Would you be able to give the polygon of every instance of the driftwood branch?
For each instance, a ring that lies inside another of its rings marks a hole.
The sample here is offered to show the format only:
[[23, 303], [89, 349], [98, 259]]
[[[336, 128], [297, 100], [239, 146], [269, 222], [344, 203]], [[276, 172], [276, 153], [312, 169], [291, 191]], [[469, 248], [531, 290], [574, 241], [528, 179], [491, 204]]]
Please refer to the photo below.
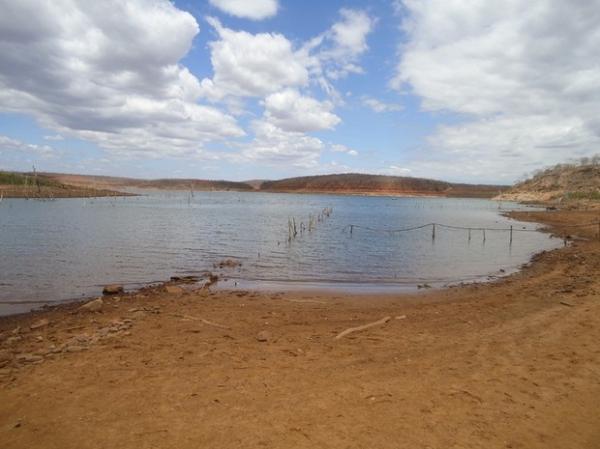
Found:
[[294, 303], [307, 303], [322, 304], [326, 304], [326, 302], [325, 301], [321, 301], [308, 299], [303, 300], [301, 299], [286, 299], [286, 301]]
[[343, 331], [336, 336], [335, 339], [339, 339], [344, 337], [350, 334], [350, 333], [362, 331], [376, 326], [382, 325], [388, 322], [392, 318], [388, 316], [380, 320], [363, 325], [349, 328]]
[[193, 321], [199, 321], [207, 325], [223, 329], [230, 329], [228, 326], [222, 325], [218, 323], [212, 322], [203, 318], [187, 315], [177, 314], [173, 314], [171, 315], [175, 317]]

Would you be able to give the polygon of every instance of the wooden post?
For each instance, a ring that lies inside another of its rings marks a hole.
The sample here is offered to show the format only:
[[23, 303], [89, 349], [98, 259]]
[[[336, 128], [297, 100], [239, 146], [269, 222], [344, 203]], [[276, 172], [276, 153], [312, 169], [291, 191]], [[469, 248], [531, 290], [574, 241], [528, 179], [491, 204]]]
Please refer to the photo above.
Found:
[[435, 224], [436, 223], [432, 224], [432, 241], [434, 241], [436, 236], [436, 226]]
[[469, 227], [468, 234], [468, 240], [470, 243], [471, 239], [471, 230]]
[[353, 233], [353, 227], [355, 226], [351, 225], [350, 226], [350, 235], [354, 234]]
[[513, 237], [513, 227], [511, 224], [510, 229], [510, 239], [509, 244], [512, 245]]
[[484, 244], [486, 240], [486, 233], [484, 228], [483, 230], [483, 240]]

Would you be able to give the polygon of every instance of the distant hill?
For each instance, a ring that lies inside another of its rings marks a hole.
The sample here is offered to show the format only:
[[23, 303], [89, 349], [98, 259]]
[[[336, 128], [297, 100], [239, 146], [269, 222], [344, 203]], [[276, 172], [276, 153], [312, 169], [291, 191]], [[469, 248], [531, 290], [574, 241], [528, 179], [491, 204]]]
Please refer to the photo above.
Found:
[[458, 184], [428, 179], [407, 177], [361, 174], [349, 173], [351, 174], [339, 174], [291, 178], [275, 181], [264, 181], [260, 186], [260, 191], [310, 193], [331, 193], [354, 194], [387, 195], [422, 195], [456, 197], [476, 197], [489, 198], [508, 188], [507, 186]]
[[[121, 190], [142, 189], [212, 191], [251, 191], [301, 193], [325, 193], [367, 195], [399, 195], [461, 197], [473, 197], [490, 198], [506, 190], [508, 186], [458, 184], [435, 180], [418, 178], [361, 174], [340, 174], [291, 178], [274, 181], [256, 180], [241, 182], [218, 180], [180, 179], [161, 179], [149, 180], [130, 178], [52, 173], [23, 173], [10, 175], [20, 179], [21, 187], [17, 188], [4, 186], [4, 196], [31, 196], [33, 191], [33, 178], [37, 179], [37, 185], [51, 186], [56, 197], [65, 196], [93, 196], [94, 191], [98, 196], [117, 195]], [[42, 194], [36, 186], [38, 194]]]
[[254, 179], [252, 180], [247, 180], [242, 182], [249, 185], [254, 189], [257, 190], [259, 190], [262, 185], [266, 180], [262, 179]]
[[42, 175], [59, 182], [70, 185], [75, 186], [115, 189], [124, 189], [128, 187], [146, 189], [177, 190], [192, 190], [200, 191], [223, 190], [248, 191], [254, 188], [246, 183], [218, 180], [180, 179], [165, 179], [145, 180], [141, 179], [103, 176], [80, 175], [64, 174], [44, 173]]
[[520, 201], [584, 200], [600, 201], [600, 156], [583, 159], [577, 163], [569, 164], [560, 164], [537, 172], [530, 178], [517, 184], [507, 192], [500, 196], [499, 199], [508, 199]]

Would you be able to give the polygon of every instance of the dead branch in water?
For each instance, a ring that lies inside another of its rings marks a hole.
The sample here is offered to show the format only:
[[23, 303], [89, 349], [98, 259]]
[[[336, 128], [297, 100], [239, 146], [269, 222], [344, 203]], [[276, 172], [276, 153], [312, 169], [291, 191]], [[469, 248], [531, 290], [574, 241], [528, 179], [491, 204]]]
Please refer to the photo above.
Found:
[[335, 339], [339, 339], [350, 334], [350, 333], [362, 331], [376, 326], [382, 325], [388, 322], [392, 318], [388, 316], [377, 321], [363, 325], [349, 328], [343, 331], [336, 336]]

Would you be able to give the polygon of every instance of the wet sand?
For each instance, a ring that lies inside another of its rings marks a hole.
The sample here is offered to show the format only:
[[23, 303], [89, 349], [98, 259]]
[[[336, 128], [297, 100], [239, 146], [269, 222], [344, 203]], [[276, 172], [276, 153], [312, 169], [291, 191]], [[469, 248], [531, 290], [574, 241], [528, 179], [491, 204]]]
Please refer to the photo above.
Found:
[[[600, 247], [595, 228], [567, 228], [563, 226], [598, 220], [598, 211], [520, 212], [517, 219], [547, 222], [555, 233], [574, 236], [571, 246], [539, 255], [528, 268], [496, 282], [402, 295], [356, 295], [310, 292], [269, 293], [190, 290], [178, 286], [160, 287], [104, 299], [100, 312], [80, 311], [75, 303], [27, 315], [0, 318], [0, 447], [5, 448], [438, 448], [600, 448]], [[335, 339], [345, 329], [387, 318], [387, 322]]]

